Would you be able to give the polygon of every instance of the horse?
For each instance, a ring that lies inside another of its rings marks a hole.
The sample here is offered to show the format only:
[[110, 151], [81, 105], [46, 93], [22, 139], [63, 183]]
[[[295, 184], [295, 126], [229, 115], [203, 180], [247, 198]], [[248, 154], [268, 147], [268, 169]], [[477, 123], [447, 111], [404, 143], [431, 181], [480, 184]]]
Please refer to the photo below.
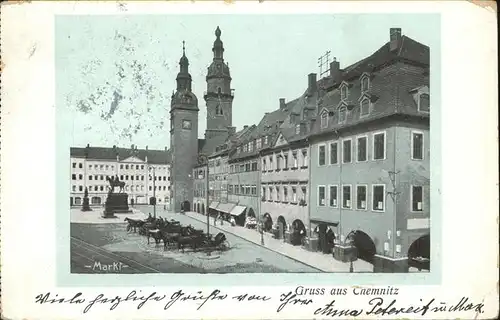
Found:
[[108, 181], [110, 185], [110, 191], [114, 191], [115, 186], [116, 187], [119, 187], [119, 193], [120, 193], [124, 192], [125, 182], [118, 179], [118, 177], [114, 178], [115, 177], [106, 177], [106, 181]]
[[127, 222], [128, 222], [127, 228], [127, 232], [129, 232], [133, 229], [134, 234], [139, 226], [139, 229], [145, 222], [141, 220], [137, 220], [131, 219], [127, 217], [123, 220]]

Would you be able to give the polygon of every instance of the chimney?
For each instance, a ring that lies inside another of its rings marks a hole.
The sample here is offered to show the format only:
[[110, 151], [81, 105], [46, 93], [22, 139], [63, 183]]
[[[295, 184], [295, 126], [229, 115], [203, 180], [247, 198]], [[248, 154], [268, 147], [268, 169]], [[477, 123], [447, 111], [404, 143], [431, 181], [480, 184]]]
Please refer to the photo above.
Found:
[[145, 150], [148, 151], [148, 146], [146, 144]]
[[391, 52], [400, 48], [401, 44], [402, 34], [402, 29], [400, 28], [390, 28], [390, 37], [389, 48]]
[[336, 57], [334, 57], [332, 62], [330, 64], [330, 76], [332, 79], [334, 84], [335, 83], [339, 83], [341, 78], [340, 65], [338, 61], [337, 62]]
[[90, 148], [90, 145], [88, 144], [87, 143], [86, 148]]
[[316, 73], [310, 73], [308, 76], [308, 93], [311, 94], [315, 93], [317, 88], [317, 77]]
[[285, 99], [285, 98], [280, 98], [279, 101], [279, 106], [282, 111], [286, 106]]
[[166, 145], [164, 149], [166, 153], [167, 150], [168, 152], [168, 147]]

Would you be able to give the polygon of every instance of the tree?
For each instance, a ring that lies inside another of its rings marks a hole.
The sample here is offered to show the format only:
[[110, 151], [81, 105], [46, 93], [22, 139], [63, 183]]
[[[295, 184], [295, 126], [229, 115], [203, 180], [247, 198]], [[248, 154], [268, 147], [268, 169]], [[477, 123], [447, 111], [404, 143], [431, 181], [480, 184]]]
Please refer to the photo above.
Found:
[[82, 211], [92, 211], [92, 210], [89, 205], [88, 190], [87, 186], [85, 189], [82, 208], [81, 212]]

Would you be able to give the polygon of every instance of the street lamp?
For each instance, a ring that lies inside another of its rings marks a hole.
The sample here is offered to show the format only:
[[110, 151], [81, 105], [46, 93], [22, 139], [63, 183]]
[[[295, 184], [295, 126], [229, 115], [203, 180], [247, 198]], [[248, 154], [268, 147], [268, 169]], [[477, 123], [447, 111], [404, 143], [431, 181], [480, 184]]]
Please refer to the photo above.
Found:
[[152, 178], [153, 182], [153, 202], [152, 200], [153, 208], [153, 215], [156, 220], [156, 187], [155, 182], [156, 178], [155, 173], [155, 167], [153, 166], [151, 167], [149, 167], [150, 172], [152, 169], [153, 174]]

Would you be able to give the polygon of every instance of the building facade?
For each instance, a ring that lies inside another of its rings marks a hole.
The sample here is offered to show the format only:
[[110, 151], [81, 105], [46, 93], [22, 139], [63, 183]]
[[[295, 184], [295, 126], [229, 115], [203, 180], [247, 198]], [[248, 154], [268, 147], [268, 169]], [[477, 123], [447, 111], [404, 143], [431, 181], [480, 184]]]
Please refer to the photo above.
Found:
[[115, 146], [111, 148], [95, 147], [88, 145], [84, 148], [70, 148], [70, 155], [71, 168], [70, 177], [71, 181], [70, 200], [70, 206], [78, 206], [82, 205], [85, 189], [88, 190], [89, 201], [91, 206], [101, 206], [105, 203], [109, 189], [107, 178], [118, 176], [119, 180], [125, 182], [124, 192], [128, 193], [128, 200], [130, 205], [150, 203], [152, 198], [157, 198], [157, 204], [168, 204], [170, 199], [170, 150], [158, 150], [140, 149], [133, 145], [129, 148], [120, 148]]
[[423, 253], [410, 253], [411, 245], [418, 239], [429, 235], [430, 200], [429, 133], [429, 48], [401, 34], [401, 29], [391, 29], [389, 42], [371, 56], [353, 66], [341, 70], [337, 61], [332, 63], [330, 77], [325, 79], [327, 91], [319, 103], [319, 114], [313, 132], [309, 138], [311, 142], [311, 207], [310, 216], [313, 228], [319, 227], [324, 231], [327, 227], [333, 230], [339, 247], [346, 245], [346, 238], [353, 236], [359, 257], [374, 264], [375, 270], [407, 271], [408, 265], [408, 256], [414, 254], [427, 255]]

